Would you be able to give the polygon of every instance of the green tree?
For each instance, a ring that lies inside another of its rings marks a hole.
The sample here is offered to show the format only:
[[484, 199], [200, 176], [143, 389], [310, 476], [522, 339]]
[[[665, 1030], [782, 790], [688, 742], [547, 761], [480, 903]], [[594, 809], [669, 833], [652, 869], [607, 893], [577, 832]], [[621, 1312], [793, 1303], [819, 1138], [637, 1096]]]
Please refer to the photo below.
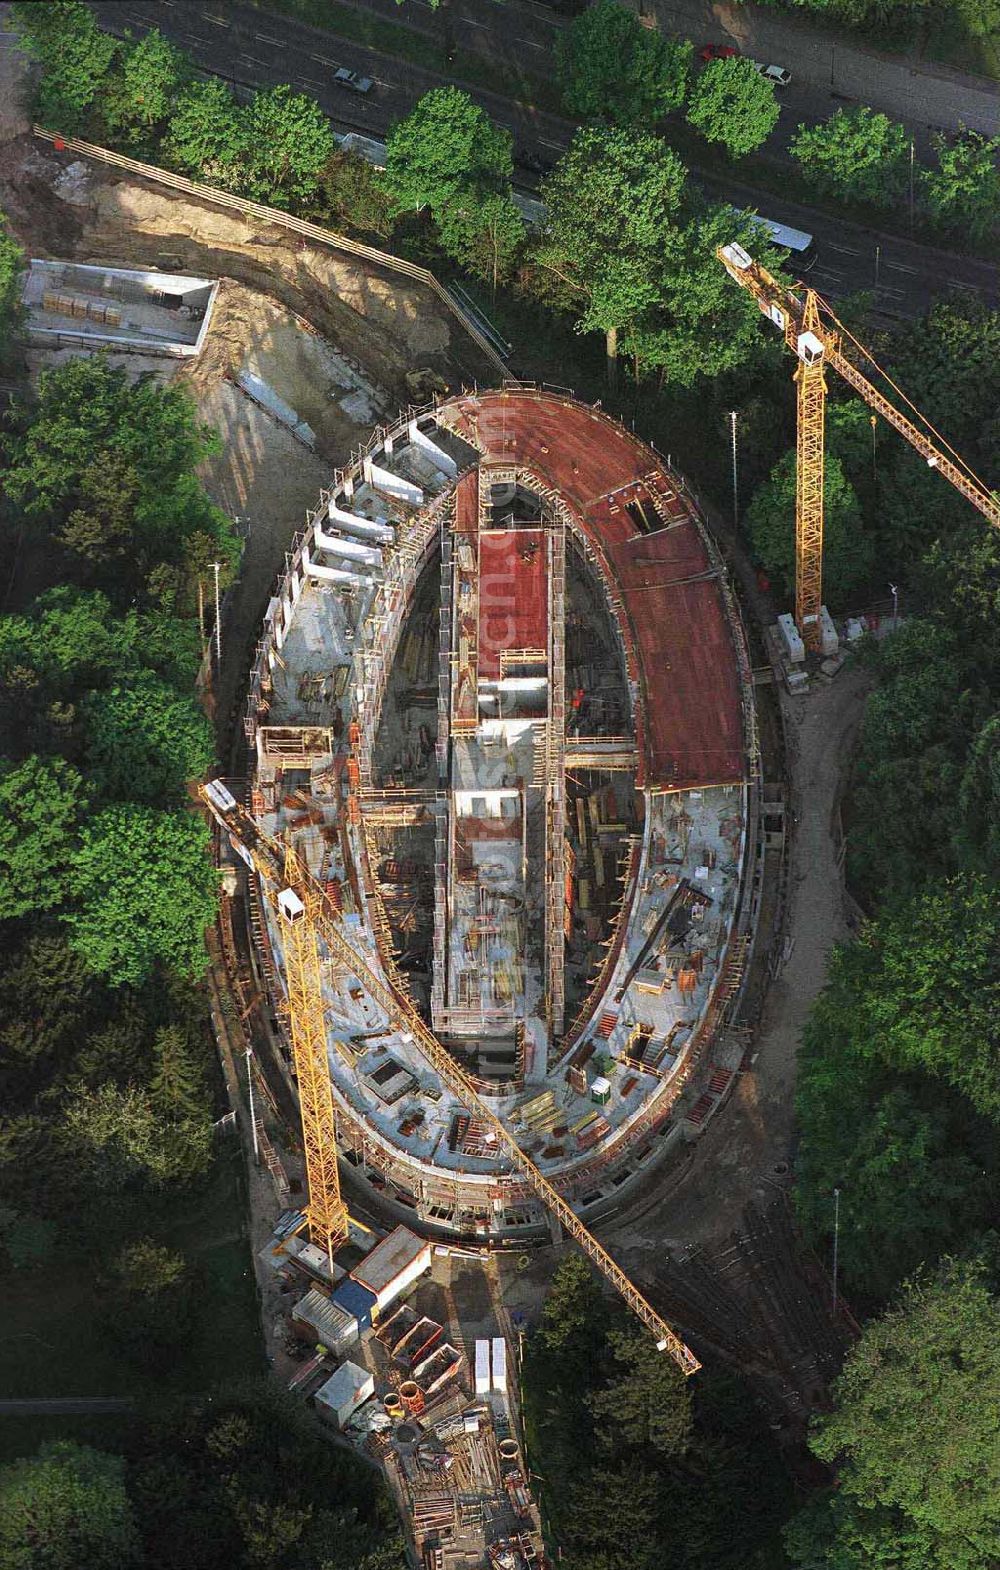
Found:
[[455, 87], [444, 87], [426, 93], [406, 118], [394, 126], [386, 139], [386, 184], [402, 210], [415, 210], [427, 206], [437, 213], [449, 202], [457, 191], [469, 188], [501, 191], [509, 181], [513, 169], [511, 133], [494, 125], [466, 93]]
[[24, 1457], [0, 1469], [0, 1562], [6, 1570], [81, 1570], [121, 1570], [140, 1561], [136, 1524], [125, 1486], [125, 1464], [122, 1459], [70, 1441], [59, 1441], [43, 1445], [34, 1457]]
[[980, 1570], [994, 1558], [1000, 1527], [1000, 1313], [976, 1266], [949, 1264], [936, 1276], [909, 1283], [896, 1307], [866, 1329], [834, 1387], [834, 1411], [816, 1419], [810, 1445], [821, 1460], [838, 1465], [840, 1494], [865, 1511], [896, 1511], [904, 1529], [912, 1529], [924, 1538], [927, 1570]]
[[59, 758], [47, 760], [32, 756], [16, 767], [0, 758], [0, 921], [37, 912], [59, 905], [65, 897], [63, 871], [73, 851], [76, 832], [87, 805], [83, 780], [76, 770]]
[[692, 1420], [691, 1398], [685, 1379], [671, 1358], [658, 1351], [647, 1331], [629, 1329], [625, 1331], [612, 1330], [607, 1337], [615, 1358], [616, 1372], [608, 1384], [592, 1393], [587, 1400], [606, 1448], [613, 1453], [619, 1450], [623, 1442], [643, 1452], [651, 1451], [670, 1456], [684, 1453], [691, 1438]]
[[773, 84], [764, 78], [749, 59], [738, 57], [713, 60], [701, 71], [694, 83], [687, 112], [687, 121], [710, 143], [722, 143], [733, 158], [744, 157], [763, 143], [777, 124], [780, 113]]
[[95, 1089], [79, 1088], [67, 1103], [63, 1122], [65, 1139], [77, 1167], [92, 1187], [111, 1194], [129, 1187], [160, 1187], [178, 1180], [202, 1175], [208, 1167], [211, 1149], [211, 1129], [205, 1121], [178, 1123], [159, 1116], [148, 1094], [132, 1084], [123, 1089], [107, 1081]]
[[113, 133], [130, 143], [153, 145], [165, 127], [176, 99], [189, 77], [191, 68], [187, 56], [161, 35], [156, 28], [137, 41], [126, 43], [101, 104], [103, 118]]
[[559, 1262], [551, 1277], [536, 1335], [546, 1366], [552, 1366], [567, 1356], [575, 1363], [579, 1357], [585, 1367], [591, 1363], [596, 1339], [602, 1339], [606, 1325], [600, 1284], [589, 1261], [581, 1254], [571, 1253]]
[[866, 1509], [851, 1497], [838, 1493], [826, 1493], [813, 1497], [789, 1522], [785, 1535], [789, 1557], [796, 1570], [931, 1570], [935, 1563], [931, 1535], [908, 1520], [897, 1510], [881, 1508]]
[[541, 188], [548, 212], [548, 230], [535, 258], [539, 264], [561, 277], [577, 299], [577, 325], [579, 332], [600, 331], [605, 335], [609, 374], [614, 374], [620, 332], [641, 321], [660, 299], [664, 253], [680, 213], [687, 173], [679, 160], [660, 138], [635, 132], [585, 127], [577, 132], [572, 143]]
[[[637, 377], [656, 372], [661, 380], [682, 388], [738, 368], [752, 358], [760, 367], [768, 356], [777, 359], [777, 344], [760, 331], [760, 316], [752, 299], [732, 284], [714, 256], [717, 246], [735, 240], [751, 244], [752, 231], [747, 215], [735, 214], [727, 205], [702, 206], [674, 232], [665, 234], [660, 259], [656, 301], [648, 314], [631, 323], [623, 335], [623, 347], [633, 360]], [[776, 261], [757, 239], [754, 254], [777, 272]], [[773, 427], [773, 405], [768, 405], [768, 427]]]
[[238, 103], [229, 87], [217, 77], [205, 82], [193, 81], [180, 93], [172, 110], [164, 143], [164, 154], [171, 165], [194, 179], [234, 189], [241, 188], [249, 155], [247, 126]]
[[118, 1286], [127, 1294], [134, 1297], [146, 1297], [155, 1296], [179, 1285], [184, 1279], [186, 1266], [183, 1256], [147, 1238], [141, 1238], [120, 1249], [114, 1263], [114, 1273]]
[[437, 216], [438, 233], [446, 253], [474, 274], [491, 283], [495, 291], [499, 282], [509, 277], [514, 260], [524, 240], [525, 226], [519, 210], [509, 194], [468, 188], [455, 193], [451, 201], [441, 208]]
[[970, 870], [982, 870], [996, 881], [1000, 880], [1000, 716], [992, 716], [976, 735], [963, 774], [960, 793], [960, 820], [955, 833], [956, 849], [960, 860]]
[[69, 1062], [80, 1031], [87, 1030], [101, 1001], [103, 991], [62, 935], [33, 930], [18, 943], [10, 940], [0, 960], [0, 1105], [10, 1111], [28, 1108], [54, 1075]]
[[962, 23], [971, 34], [994, 41], [1000, 32], [1000, 0], [955, 0], [956, 11]]
[[103, 453], [100, 459], [82, 470], [77, 481], [75, 506], [58, 529], [56, 536], [60, 543], [76, 560], [77, 577], [106, 579], [109, 574], [120, 573], [134, 542], [136, 508], [140, 493], [140, 481], [133, 464], [120, 453]]
[[849, 1292], [885, 1301], [906, 1275], [985, 1232], [991, 1221], [989, 1197], [997, 1166], [994, 1131], [985, 1119], [976, 1116], [965, 1097], [942, 1086], [939, 1079], [916, 1070], [901, 1077], [897, 1066], [867, 1055], [864, 991], [868, 979], [851, 949], [836, 951], [829, 983], [812, 1008], [800, 1050], [795, 1104], [800, 1137], [796, 1161], [795, 1208], [808, 1238], [827, 1254], [833, 1232], [833, 1188], [840, 1188], [840, 1265]]
[[[864, 535], [858, 499], [838, 458], [828, 454], [824, 472], [824, 595], [836, 606], [868, 580], [873, 569], [874, 555], [871, 541]], [[777, 463], [768, 480], [755, 493], [748, 508], [745, 522], [757, 560], [787, 595], [794, 591], [795, 557], [795, 452], [789, 452]]]
[[343, 228], [385, 239], [391, 234], [395, 217], [395, 203], [381, 172], [358, 154], [339, 149], [334, 152], [320, 173], [314, 213], [319, 221], [331, 222]]
[[45, 127], [71, 135], [84, 127], [88, 112], [104, 90], [118, 46], [117, 40], [102, 32], [89, 8], [79, 0], [49, 0], [41, 6], [28, 0], [17, 0], [9, 12], [23, 50], [42, 63], [42, 71], [35, 102], [35, 113]]
[[160, 386], [150, 375], [132, 383], [124, 370], [112, 367], [104, 355], [73, 358], [64, 365], [43, 371], [39, 378], [38, 401], [25, 428], [2, 440], [7, 467], [5, 486], [7, 494], [29, 520], [41, 520], [66, 510], [75, 501], [82, 475], [89, 472], [102, 453], [124, 460], [135, 472], [143, 491], [151, 497], [165, 489], [172, 500], [178, 476], [189, 474], [202, 459], [219, 451], [219, 441], [212, 429], [198, 420], [193, 400], [180, 389]]
[[598, 0], [562, 30], [556, 45], [558, 77], [566, 105], [572, 114], [588, 120], [604, 120], [623, 126], [647, 127], [682, 105], [693, 51], [690, 42], [675, 43], [642, 26], [636, 14], [613, 0]]
[[620, 1465], [576, 1476], [568, 1483], [564, 1535], [568, 1564], [575, 1570], [661, 1570], [664, 1561], [657, 1531], [657, 1515], [662, 1485], [660, 1477], [640, 1465]]
[[922, 196], [933, 217], [947, 229], [970, 234], [977, 239], [984, 239], [992, 233], [1000, 222], [1000, 137], [989, 140], [975, 132], [965, 131], [954, 141], [939, 136], [934, 139], [939, 167], [922, 171], [921, 183]]
[[851, 885], [871, 906], [894, 895], [910, 895], [930, 877], [944, 878], [955, 870], [953, 843], [956, 826], [955, 804], [961, 787], [966, 749], [975, 724], [977, 706], [968, 685], [960, 640], [945, 626], [914, 617], [880, 643], [872, 659], [880, 682], [866, 702], [852, 784], [848, 831], [848, 871]]
[[159, 962], [192, 978], [203, 973], [207, 963], [203, 932], [216, 916], [217, 875], [209, 859], [209, 834], [203, 822], [190, 813], [123, 804], [99, 812], [84, 829], [81, 845], [68, 864], [68, 885], [77, 907], [64, 917], [71, 929], [71, 942], [93, 971], [117, 985], [144, 981]]
[[317, 190], [320, 172], [329, 159], [335, 144], [329, 121], [314, 99], [294, 92], [286, 83], [268, 90], [256, 92], [246, 112], [246, 162], [243, 177], [243, 191], [255, 200], [277, 208], [290, 208], [313, 199]]
[[196, 1329], [197, 1289], [195, 1278], [182, 1255], [146, 1237], [125, 1245], [115, 1258], [112, 1270], [114, 1294], [108, 1327], [129, 1358], [151, 1377], [158, 1378], [157, 1370], [189, 1342]]
[[26, 265], [23, 249], [10, 233], [6, 216], [0, 210], [0, 368], [8, 368], [13, 364], [24, 315], [21, 293], [23, 273]]
[[102, 794], [110, 798], [164, 805], [182, 796], [187, 782], [204, 777], [215, 755], [210, 724], [193, 697], [178, 693], [152, 672], [140, 672], [126, 685], [118, 685], [91, 695], [84, 706], [88, 773]]
[[919, 894], [884, 911], [877, 922], [864, 927], [855, 948], [860, 971], [862, 1050], [864, 1041], [886, 1061], [902, 1069], [918, 1069], [948, 1081], [987, 1117], [1000, 1118], [1000, 892], [980, 877], [967, 877], [929, 886]]
[[824, 123], [812, 126], [801, 125], [789, 148], [809, 184], [821, 193], [848, 200], [858, 200], [877, 207], [891, 207], [905, 192], [908, 181], [910, 138], [903, 126], [864, 106], [849, 110], [840, 109]]
[[150, 1096], [155, 1109], [163, 1115], [179, 1121], [204, 1121], [206, 1114], [206, 1093], [204, 1073], [193, 1052], [186, 1031], [177, 1024], [163, 1026], [156, 1034], [153, 1045], [154, 1071], [150, 1086]]

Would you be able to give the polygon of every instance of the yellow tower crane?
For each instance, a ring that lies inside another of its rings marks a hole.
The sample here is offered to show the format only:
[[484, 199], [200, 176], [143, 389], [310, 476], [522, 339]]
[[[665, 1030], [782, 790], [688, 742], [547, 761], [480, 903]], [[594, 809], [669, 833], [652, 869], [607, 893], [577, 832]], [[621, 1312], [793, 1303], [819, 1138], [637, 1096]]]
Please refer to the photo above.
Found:
[[901, 413], [844, 352], [843, 343], [850, 335], [825, 304], [821, 318], [820, 297], [810, 288], [799, 294], [777, 281], [738, 244], [720, 247], [716, 254], [733, 279], [756, 299], [760, 309], [782, 333], [797, 359], [796, 532], [796, 624], [807, 649], [819, 646], [822, 584], [824, 442], [826, 367], [831, 367], [876, 411], [993, 524], [1000, 527], [1000, 502], [955, 453], [923, 422], [923, 427]]
[[[256, 872], [277, 915], [286, 957], [290, 1016], [300, 1098], [309, 1188], [308, 1216], [311, 1238], [325, 1247], [346, 1219], [336, 1180], [336, 1149], [320, 975], [320, 942], [334, 961], [358, 978], [404, 1039], [415, 1045], [448, 1088], [491, 1130], [502, 1153], [655, 1337], [658, 1349], [668, 1351], [682, 1373], [689, 1376], [701, 1367], [696, 1357], [649, 1303], [485, 1103], [449, 1052], [429, 1029], [409, 998], [394, 988], [344, 936], [339, 916], [326, 893], [293, 852], [273, 841], [220, 781], [202, 787], [203, 797], [243, 861]], [[305, 955], [292, 990], [290, 952]], [[304, 1079], [299, 1064], [299, 1042], [310, 1073]], [[321, 1058], [326, 1088], [319, 1084]]]

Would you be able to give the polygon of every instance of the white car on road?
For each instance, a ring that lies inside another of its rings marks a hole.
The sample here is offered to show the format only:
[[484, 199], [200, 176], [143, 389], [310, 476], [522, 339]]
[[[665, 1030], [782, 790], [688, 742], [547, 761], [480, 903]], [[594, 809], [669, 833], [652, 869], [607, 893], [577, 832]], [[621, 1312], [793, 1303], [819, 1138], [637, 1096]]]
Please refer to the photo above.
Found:
[[791, 73], [787, 68], [774, 64], [765, 64], [752, 59], [750, 62], [761, 76], [772, 83], [777, 87], [787, 87], [791, 80]]

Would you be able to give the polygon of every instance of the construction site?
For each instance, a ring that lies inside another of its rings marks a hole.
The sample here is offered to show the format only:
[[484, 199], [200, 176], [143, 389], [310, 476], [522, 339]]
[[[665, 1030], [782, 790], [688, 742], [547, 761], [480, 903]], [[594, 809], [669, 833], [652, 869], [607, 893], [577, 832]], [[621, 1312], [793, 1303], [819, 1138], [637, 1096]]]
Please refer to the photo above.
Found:
[[[322, 1004], [338, 1147], [358, 1175], [432, 1232], [472, 1240], [526, 1237], [547, 1231], [547, 1209], [506, 1156], [495, 1120], [578, 1212], [596, 1216], [646, 1174], [689, 1124], [674, 1112], [697, 1063], [717, 1098], [738, 1068], [745, 1042], [733, 1023], [754, 931], [757, 818], [754, 724], [745, 641], [733, 598], [695, 504], [671, 466], [598, 410], [535, 388], [511, 386], [418, 409], [375, 434], [355, 464], [338, 475], [292, 552], [256, 655], [245, 727], [255, 766], [246, 807], [257, 831], [288, 848], [328, 901], [340, 929], [405, 1013], [327, 947], [322, 954]], [[288, 1021], [285, 939], [277, 909], [265, 899], [254, 910], [258, 961], [277, 1019]], [[461, 1074], [457, 1091], [430, 1068], [407, 1014], [419, 1016]], [[462, 1097], [469, 1084], [490, 1109], [485, 1120]]]
[[[299, 1096], [307, 1201], [281, 1217], [259, 1261], [280, 1283], [272, 1323], [304, 1360], [287, 1383], [383, 1468], [418, 1558], [426, 1567], [529, 1566], [546, 1556], [520, 1428], [511, 1318], [490, 1251], [569, 1234], [687, 1376], [699, 1361], [591, 1232], [589, 1222], [641, 1187], [676, 1143], [692, 1141], [734, 1081], [748, 1046], [738, 1016], [761, 897], [763, 837], [756, 728], [746, 638], [726, 576], [693, 498], [670, 464], [601, 411], [558, 391], [511, 383], [409, 409], [336, 474], [289, 553], [253, 660], [245, 722], [250, 778], [204, 785], [233, 892], [244, 864], [254, 966]], [[340, 1165], [375, 1214], [407, 1221], [380, 1239], [347, 1210]], [[283, 1164], [261, 1129], [264, 1159], [282, 1194], [290, 1191]], [[470, 1256], [474, 1267], [472, 1300], [455, 1283]]]

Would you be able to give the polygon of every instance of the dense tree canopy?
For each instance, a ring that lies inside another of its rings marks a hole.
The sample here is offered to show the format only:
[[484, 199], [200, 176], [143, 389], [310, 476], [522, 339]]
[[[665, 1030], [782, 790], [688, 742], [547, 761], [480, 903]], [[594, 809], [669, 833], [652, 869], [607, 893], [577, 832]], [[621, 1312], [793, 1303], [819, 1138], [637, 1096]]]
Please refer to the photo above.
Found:
[[60, 758], [44, 760], [32, 755], [17, 767], [0, 760], [0, 920], [40, 912], [60, 904], [65, 899], [65, 875], [67, 855], [86, 806], [85, 784], [78, 772]]
[[248, 159], [248, 134], [246, 121], [230, 88], [219, 77], [206, 81], [192, 81], [179, 95], [172, 112], [164, 145], [164, 152], [169, 163], [185, 174], [198, 180], [238, 189], [242, 183], [244, 167]]
[[819, 193], [884, 207], [892, 206], [906, 188], [909, 167], [910, 139], [904, 127], [866, 107], [860, 106], [849, 110], [840, 109], [824, 123], [812, 126], [800, 125], [790, 148], [806, 179]]
[[386, 181], [401, 209], [429, 208], [436, 213], [460, 191], [470, 187], [483, 190], [499, 190], [508, 182], [513, 168], [511, 133], [494, 125], [482, 109], [465, 92], [455, 87], [444, 87], [426, 93], [406, 118], [393, 127], [386, 140]]
[[88, 776], [106, 797], [157, 804], [177, 800], [187, 783], [205, 775], [213, 759], [214, 747], [210, 724], [193, 698], [179, 693], [150, 671], [139, 672], [128, 685], [117, 685], [92, 695], [85, 706]]
[[[835, 1516], [828, 1550], [818, 1559], [809, 1540], [798, 1549], [799, 1533], [792, 1534], [792, 1555], [798, 1565], [851, 1566], [862, 1564], [851, 1541], [870, 1533], [884, 1553], [895, 1539], [897, 1558], [884, 1561], [936, 1570], [981, 1570], [994, 1559], [1000, 1528], [1000, 1314], [976, 1267], [946, 1264], [938, 1276], [909, 1283], [896, 1307], [866, 1329], [834, 1387], [834, 1410], [816, 1419], [810, 1445], [821, 1459], [837, 1465], [841, 1516]], [[848, 1539], [848, 1554], [840, 1551], [841, 1533]]]
[[134, 1512], [126, 1491], [124, 1460], [69, 1441], [44, 1444], [36, 1457], [20, 1459], [0, 1469], [0, 1562], [6, 1570], [78, 1570], [85, 1564], [89, 1570], [126, 1570], [139, 1562], [139, 1541]]
[[687, 112], [687, 120], [709, 143], [721, 143], [734, 158], [746, 156], [765, 141], [778, 122], [779, 109], [773, 84], [762, 76], [750, 60], [740, 57], [712, 60], [700, 73], [694, 83]]
[[[859, 502], [838, 458], [828, 454], [824, 472], [824, 595], [835, 608], [843, 605], [846, 596], [866, 583], [872, 571], [873, 547], [863, 530]], [[756, 491], [747, 510], [746, 524], [755, 555], [770, 577], [789, 594], [794, 592], [795, 558], [795, 451], [786, 454], [772, 472], [769, 480]]]
[[172, 112], [175, 101], [190, 74], [190, 68], [185, 53], [153, 29], [137, 41], [126, 43], [119, 56], [107, 91], [102, 95], [101, 110], [108, 127], [125, 141], [141, 145], [149, 143], [162, 132]]
[[776, 1538], [788, 1505], [788, 1490], [772, 1439], [745, 1388], [738, 1381], [705, 1371], [689, 1383], [617, 1304], [608, 1303], [586, 1259], [570, 1253], [555, 1268], [540, 1318], [527, 1340], [524, 1367], [524, 1407], [531, 1469], [541, 1482], [545, 1510], [567, 1564], [591, 1570], [657, 1570], [666, 1563], [678, 1570], [769, 1570], [780, 1561]]
[[953, 869], [952, 838], [957, 825], [955, 809], [964, 769], [964, 751], [978, 708], [964, 670], [958, 641], [949, 628], [914, 617], [880, 645], [872, 661], [879, 684], [868, 700], [862, 722], [851, 797], [848, 830], [848, 867], [853, 886], [870, 905], [894, 894], [909, 894], [929, 875], [945, 876]]
[[246, 111], [246, 148], [242, 187], [245, 193], [255, 200], [277, 208], [293, 207], [315, 195], [320, 172], [333, 152], [335, 143], [329, 120], [312, 97], [293, 91], [286, 83], [269, 90], [256, 92]]
[[25, 259], [22, 248], [10, 233], [5, 215], [0, 210], [0, 368], [10, 367], [15, 355], [18, 335], [23, 319], [21, 292]]
[[46, 128], [72, 134], [83, 129], [88, 111], [103, 90], [119, 46], [115, 39], [101, 30], [91, 10], [80, 0], [50, 0], [41, 6], [29, 0], [19, 0], [9, 10], [22, 47], [43, 65], [34, 107], [37, 117]]
[[56, 539], [71, 555], [79, 573], [119, 602], [164, 603], [180, 596], [182, 609], [194, 608], [193, 563], [212, 551], [223, 563], [227, 576], [239, 554], [230, 519], [211, 502], [192, 472], [202, 459], [218, 450], [218, 436], [198, 418], [191, 398], [178, 388], [161, 386], [150, 376], [131, 382], [124, 369], [112, 367], [104, 355], [73, 359], [40, 375], [37, 403], [18, 405], [16, 424], [0, 437], [0, 456], [6, 464], [5, 490], [15, 513], [34, 534]]
[[129, 804], [105, 808], [84, 828], [80, 848], [73, 854], [67, 880], [76, 905], [65, 917], [71, 931], [71, 942], [95, 972], [116, 984], [142, 982], [159, 962], [181, 973], [198, 977], [208, 964], [202, 934], [216, 916], [217, 875], [209, 858], [209, 834], [202, 820], [185, 811], [166, 811]]
[[1000, 224], [1000, 136], [989, 140], [974, 132], [967, 131], [956, 139], [936, 138], [937, 167], [923, 172], [921, 186], [923, 199], [932, 215], [942, 226], [958, 234], [967, 233], [978, 239], [985, 239]]
[[446, 253], [477, 276], [491, 283], [494, 288], [508, 277], [525, 237], [525, 223], [510, 194], [469, 187], [443, 206], [437, 219], [439, 237]]
[[657, 302], [665, 245], [677, 222], [687, 177], [684, 167], [663, 141], [649, 134], [586, 127], [577, 132], [569, 149], [541, 188], [549, 215], [546, 242], [539, 254], [541, 264], [560, 274], [580, 301], [578, 321], [580, 331], [601, 331], [606, 335], [610, 360], [616, 355], [618, 332], [639, 321]]
[[683, 103], [692, 54], [692, 44], [669, 41], [656, 31], [642, 26], [637, 15], [614, 0], [600, 0], [580, 13], [559, 36], [557, 44], [557, 71], [567, 109], [584, 119], [608, 121], [613, 124], [647, 128]]

